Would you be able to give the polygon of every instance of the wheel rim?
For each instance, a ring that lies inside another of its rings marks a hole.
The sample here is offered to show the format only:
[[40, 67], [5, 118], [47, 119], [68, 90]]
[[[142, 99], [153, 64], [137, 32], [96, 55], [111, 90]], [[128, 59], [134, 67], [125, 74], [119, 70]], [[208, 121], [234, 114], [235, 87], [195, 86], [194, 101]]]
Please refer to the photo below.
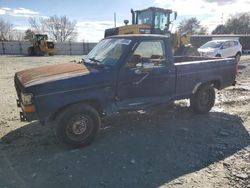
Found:
[[84, 116], [82, 116], [77, 119], [75, 120], [77, 121], [73, 121], [72, 129], [72, 133], [76, 134], [77, 135], [82, 134], [86, 131], [88, 122], [88, 119]]
[[69, 138], [74, 141], [81, 141], [87, 138], [90, 134], [93, 128], [92, 125], [93, 122], [92, 121], [87, 115], [75, 115], [77, 116], [73, 116], [69, 121], [67, 125], [66, 133]]

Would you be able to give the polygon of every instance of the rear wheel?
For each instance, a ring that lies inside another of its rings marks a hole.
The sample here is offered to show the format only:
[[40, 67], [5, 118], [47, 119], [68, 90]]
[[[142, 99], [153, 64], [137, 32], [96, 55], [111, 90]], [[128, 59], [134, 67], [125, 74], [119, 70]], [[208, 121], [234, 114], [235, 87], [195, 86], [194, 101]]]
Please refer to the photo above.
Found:
[[95, 109], [88, 105], [74, 105], [70, 107], [69, 107], [58, 116], [56, 125], [55, 130], [56, 135], [60, 142], [67, 145], [74, 147], [82, 147], [87, 145], [91, 143], [94, 139], [99, 129], [101, 122], [98, 112]]
[[214, 105], [215, 101], [215, 91], [213, 87], [209, 84], [207, 84], [202, 86], [201, 86], [193, 96], [191, 97], [190, 102], [191, 107], [195, 113], [197, 113], [201, 114], [209, 112]]
[[35, 47], [34, 51], [36, 56], [43, 56], [44, 55], [44, 51], [43, 53], [38, 45], [37, 47]]

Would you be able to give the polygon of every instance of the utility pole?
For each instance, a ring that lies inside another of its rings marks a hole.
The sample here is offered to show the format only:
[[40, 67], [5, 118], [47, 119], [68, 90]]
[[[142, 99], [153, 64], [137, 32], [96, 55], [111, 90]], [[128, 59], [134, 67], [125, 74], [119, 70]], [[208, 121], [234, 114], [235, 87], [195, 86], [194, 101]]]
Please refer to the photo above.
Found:
[[116, 27], [116, 12], [114, 12], [114, 27]]
[[223, 25], [224, 19], [223, 21], [224, 17], [224, 14], [222, 12], [221, 21], [221, 25]]

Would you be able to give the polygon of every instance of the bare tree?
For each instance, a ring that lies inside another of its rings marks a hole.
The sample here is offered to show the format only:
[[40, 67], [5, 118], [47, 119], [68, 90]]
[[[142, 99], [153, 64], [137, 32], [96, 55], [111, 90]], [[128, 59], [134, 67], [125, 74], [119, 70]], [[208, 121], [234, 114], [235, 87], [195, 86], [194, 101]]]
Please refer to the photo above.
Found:
[[10, 40], [17, 41], [23, 41], [24, 39], [24, 35], [23, 31], [19, 30], [14, 30], [11, 32], [10, 39]]
[[14, 25], [7, 21], [5, 21], [2, 19], [0, 19], [0, 41], [4, 41], [11, 40], [12, 34], [14, 30]]
[[212, 34], [226, 34], [227, 33], [227, 29], [225, 25], [218, 25], [212, 32]]
[[225, 25], [218, 25], [212, 32], [212, 34], [250, 34], [250, 13], [242, 13], [233, 15], [226, 21]]
[[200, 27], [197, 32], [197, 34], [201, 35], [205, 35], [208, 34], [208, 28], [203, 26], [200, 26]]
[[226, 23], [227, 31], [228, 33], [239, 34], [250, 34], [250, 14], [248, 13], [240, 13], [242, 14], [237, 14], [228, 19]]
[[29, 29], [28, 28], [25, 32], [24, 40], [26, 40], [30, 41], [33, 37], [33, 36], [35, 33], [33, 30]]
[[40, 20], [38, 22], [37, 19], [34, 17], [30, 17], [28, 20], [28, 21], [30, 25], [30, 26], [35, 33], [45, 33], [45, 29], [43, 24], [42, 24], [44, 19], [42, 18], [38, 19]]
[[180, 33], [184, 33], [186, 32], [192, 34], [198, 34], [200, 30], [203, 33], [205, 28], [202, 29], [202, 26], [200, 26], [200, 21], [197, 20], [197, 18], [193, 17], [189, 19], [185, 19], [180, 22], [178, 28]]
[[63, 16], [59, 17], [55, 15], [56, 16], [52, 16], [48, 19], [44, 19], [42, 22], [42, 23], [47, 30], [49, 34], [51, 34], [55, 41], [59, 42], [63, 42], [69, 40], [74, 40], [77, 34], [76, 31], [76, 23], [75, 21], [71, 21], [65, 16]]
[[76, 28], [76, 21], [70, 21], [66, 16], [62, 16], [60, 17], [55, 15], [48, 18], [40, 18], [39, 22], [34, 18], [29, 18], [29, 22], [31, 27], [34, 29], [35, 33], [47, 33], [54, 41], [61, 42], [72, 40], [74, 40], [77, 35]]

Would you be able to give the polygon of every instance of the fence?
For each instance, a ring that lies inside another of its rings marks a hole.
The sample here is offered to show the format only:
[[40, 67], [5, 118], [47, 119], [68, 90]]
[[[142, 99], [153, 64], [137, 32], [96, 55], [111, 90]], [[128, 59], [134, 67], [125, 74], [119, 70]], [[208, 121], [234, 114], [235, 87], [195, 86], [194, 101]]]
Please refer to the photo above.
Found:
[[[56, 53], [58, 55], [84, 55], [88, 53], [96, 44], [97, 43], [69, 42], [65, 42], [63, 43], [55, 43]], [[27, 50], [30, 45], [31, 47], [31, 43], [29, 42], [22, 41], [20, 42], [14, 41], [12, 42], [0, 42], [0, 54], [15, 55], [28, 55], [28, 51]]]

